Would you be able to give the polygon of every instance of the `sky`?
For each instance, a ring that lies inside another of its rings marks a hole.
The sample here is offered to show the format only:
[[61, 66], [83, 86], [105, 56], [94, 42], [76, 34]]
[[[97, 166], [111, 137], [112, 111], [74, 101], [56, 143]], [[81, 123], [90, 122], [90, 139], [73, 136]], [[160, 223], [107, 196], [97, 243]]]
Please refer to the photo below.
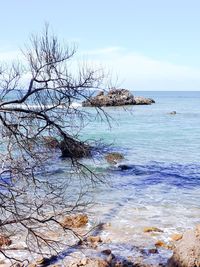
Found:
[[75, 43], [78, 48], [77, 54], [85, 60], [93, 61], [96, 65], [100, 64], [113, 73], [113, 79], [117, 81], [117, 86], [133, 90], [188, 90], [192, 91], [196, 90], [200, 91], [200, 0], [97, 0], [8, 0], [2, 1], [0, 7], [0, 60], [9, 61], [17, 57], [21, 48], [23, 48], [32, 33], [40, 33], [44, 27], [45, 22], [49, 23], [52, 30], [60, 39], [70, 43]]

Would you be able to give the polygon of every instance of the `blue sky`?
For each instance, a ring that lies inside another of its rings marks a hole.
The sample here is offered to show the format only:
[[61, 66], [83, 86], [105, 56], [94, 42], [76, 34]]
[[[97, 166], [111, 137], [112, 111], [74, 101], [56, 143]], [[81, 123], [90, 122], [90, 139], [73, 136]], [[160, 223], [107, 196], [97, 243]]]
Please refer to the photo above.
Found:
[[126, 87], [135, 90], [200, 90], [200, 0], [194, 0], [100, 0], [70, 0], [7, 0], [1, 2], [0, 29], [1, 29], [0, 40], [0, 59], [5, 60], [9, 60], [16, 57], [18, 49], [23, 47], [31, 33], [41, 32], [45, 22], [48, 22], [53, 30], [61, 39], [77, 43], [79, 54], [83, 55], [96, 64], [101, 64], [118, 76], [119, 86]]

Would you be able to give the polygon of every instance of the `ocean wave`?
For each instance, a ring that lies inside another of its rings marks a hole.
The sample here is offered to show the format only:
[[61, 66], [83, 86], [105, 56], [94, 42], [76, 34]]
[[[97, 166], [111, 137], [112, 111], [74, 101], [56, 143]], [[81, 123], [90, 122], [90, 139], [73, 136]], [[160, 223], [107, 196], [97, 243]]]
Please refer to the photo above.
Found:
[[6, 107], [13, 108], [18, 108], [34, 110], [39, 110], [43, 109], [42, 110], [55, 108], [56, 109], [65, 109], [69, 107], [70, 108], [75, 109], [83, 106], [82, 105], [80, 102], [72, 102], [71, 105], [67, 106], [63, 104], [60, 105], [55, 107], [54, 105], [42, 105], [26, 104], [12, 104], [6, 105]]

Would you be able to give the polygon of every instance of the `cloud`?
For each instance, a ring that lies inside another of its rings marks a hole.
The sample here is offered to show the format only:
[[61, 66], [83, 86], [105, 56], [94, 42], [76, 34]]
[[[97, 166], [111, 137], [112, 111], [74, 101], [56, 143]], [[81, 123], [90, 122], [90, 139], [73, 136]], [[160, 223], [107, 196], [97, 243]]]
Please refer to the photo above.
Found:
[[22, 54], [19, 50], [17, 51], [18, 50], [14, 51], [16, 50], [13, 50], [9, 51], [0, 51], [0, 62], [11, 62], [13, 61], [22, 59]]
[[137, 53], [132, 52], [128, 52], [118, 47], [114, 48], [108, 48], [96, 50], [96, 55], [94, 50], [87, 54], [93, 64], [99, 65], [99, 64], [103, 65], [108, 69], [116, 73], [120, 82], [121, 80], [120, 86], [135, 90], [200, 90], [200, 69], [185, 65], [180, 65], [165, 61], [159, 60]]
[[[113, 85], [115, 85], [133, 90], [183, 90], [200, 91], [200, 69], [186, 65], [176, 64], [162, 60], [159, 60], [139, 53], [127, 51], [119, 46], [111, 46], [103, 48], [85, 51], [81, 51], [79, 55], [79, 60], [92, 65], [94, 67], [99, 66], [105, 68], [106, 72], [109, 71], [112, 75]], [[14, 60], [24, 60], [23, 56], [20, 51], [0, 51], [0, 61], [11, 63]], [[28, 75], [24, 78], [25, 82], [29, 78]], [[77, 70], [72, 63], [72, 69]]]

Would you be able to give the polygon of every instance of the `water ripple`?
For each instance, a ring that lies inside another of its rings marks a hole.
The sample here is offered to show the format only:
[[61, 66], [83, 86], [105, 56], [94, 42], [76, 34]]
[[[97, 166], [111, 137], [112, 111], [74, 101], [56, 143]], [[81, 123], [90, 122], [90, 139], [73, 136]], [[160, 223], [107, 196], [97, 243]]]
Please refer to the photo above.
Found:
[[115, 186], [134, 186], [145, 187], [162, 183], [174, 187], [187, 188], [196, 187], [200, 187], [200, 164], [184, 164], [171, 163], [171, 164], [156, 162], [150, 162], [149, 164], [139, 165], [120, 165], [115, 169], [111, 171], [115, 173], [121, 177], [126, 176], [132, 177], [134, 179], [120, 179], [120, 183]]

